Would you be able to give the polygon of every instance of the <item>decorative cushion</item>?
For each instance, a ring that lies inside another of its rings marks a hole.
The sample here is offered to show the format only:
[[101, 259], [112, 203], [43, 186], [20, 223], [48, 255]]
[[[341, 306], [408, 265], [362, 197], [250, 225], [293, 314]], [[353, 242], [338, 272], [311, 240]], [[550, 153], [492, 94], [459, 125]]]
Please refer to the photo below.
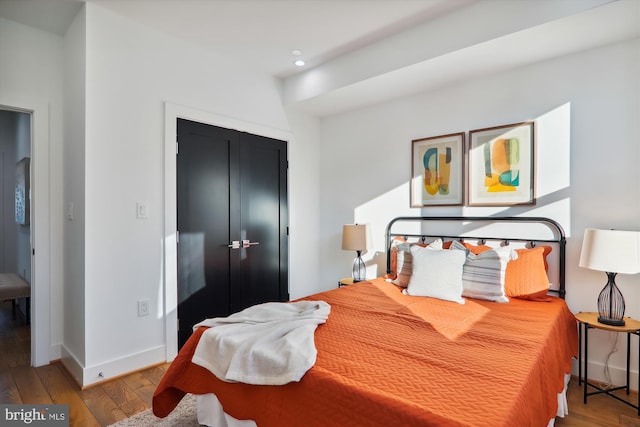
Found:
[[462, 282], [463, 267], [466, 257], [464, 252], [433, 249], [431, 246], [425, 248], [414, 246], [410, 249], [413, 260], [413, 271], [407, 287], [403, 292], [408, 295], [431, 297], [464, 304], [465, 300], [461, 296], [463, 287]]
[[397, 246], [405, 242], [404, 238], [397, 237], [392, 240], [389, 250], [390, 262], [389, 269], [390, 267], [390, 271], [384, 276], [387, 281], [391, 281], [397, 278], [398, 265], [397, 258], [397, 253], [398, 251]]
[[549, 246], [540, 246], [530, 249], [516, 249], [518, 256], [517, 260], [508, 263], [506, 270], [505, 289], [506, 296], [523, 299], [542, 301], [540, 300], [549, 301], [547, 295], [549, 287], [549, 280], [547, 274], [547, 266], [546, 258], [553, 249]]
[[464, 250], [466, 254], [466, 260], [463, 267], [463, 273], [462, 277], [463, 285], [463, 291], [462, 296], [472, 298], [501, 302], [507, 302], [509, 301], [505, 293], [505, 284], [506, 268], [509, 261], [517, 258], [517, 252], [508, 247], [486, 250], [476, 255], [469, 249], [459, 242], [453, 242], [450, 248], [452, 250]]
[[433, 249], [442, 249], [442, 240], [440, 239], [435, 240], [427, 245], [415, 242], [410, 243], [405, 240], [397, 237], [392, 243], [391, 248], [391, 268], [393, 273], [388, 276], [395, 285], [406, 288], [408, 285], [412, 272], [412, 259], [411, 248], [415, 246], [418, 247], [425, 247], [429, 246]]
[[[458, 245], [458, 248], [460, 248], [459, 245], [463, 245], [466, 249], [470, 250], [472, 253], [477, 254], [492, 249], [492, 247], [484, 245], [472, 245], [466, 242], [462, 242], [456, 241]], [[454, 241], [448, 241], [443, 243], [443, 248], [446, 249], [450, 249], [450, 248]]]
[[477, 255], [481, 253], [493, 249], [489, 246], [483, 245], [472, 245], [468, 243], [464, 242], [463, 241], [463, 245], [472, 253]]

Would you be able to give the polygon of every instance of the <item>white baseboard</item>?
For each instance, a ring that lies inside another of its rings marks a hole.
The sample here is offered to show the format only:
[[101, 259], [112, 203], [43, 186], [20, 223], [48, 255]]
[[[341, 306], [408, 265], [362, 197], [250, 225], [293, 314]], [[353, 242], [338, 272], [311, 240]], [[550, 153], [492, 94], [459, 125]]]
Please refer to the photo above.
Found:
[[[606, 377], [605, 372], [605, 365], [601, 362], [590, 361], [588, 365], [588, 370], [587, 374], [589, 379], [597, 382], [606, 383], [609, 381]], [[610, 380], [613, 385], [621, 386], [626, 384], [626, 367], [610, 366], [609, 365]], [[629, 373], [630, 377], [630, 389], [637, 392], [639, 390], [638, 375], [638, 369], [634, 370], [634, 362], [632, 359], [632, 365]], [[573, 360], [573, 375], [578, 375], [578, 360]], [[584, 360], [582, 366], [583, 371], [582, 376], [584, 373]]]
[[88, 367], [84, 367], [72, 353], [63, 345], [62, 348], [62, 362], [66, 368], [82, 388], [101, 382], [119, 377], [144, 368], [165, 362], [166, 350], [166, 346], [160, 346], [141, 352], [125, 356], [121, 358], [102, 363]]
[[63, 364], [67, 370], [72, 376], [75, 380], [79, 386], [82, 386], [83, 369], [82, 365], [75, 355], [63, 344], [61, 346], [61, 355], [60, 359]]
[[51, 345], [50, 350], [50, 360], [52, 361], [57, 360], [61, 360], [62, 356], [62, 345], [60, 344], [54, 344], [56, 345]]

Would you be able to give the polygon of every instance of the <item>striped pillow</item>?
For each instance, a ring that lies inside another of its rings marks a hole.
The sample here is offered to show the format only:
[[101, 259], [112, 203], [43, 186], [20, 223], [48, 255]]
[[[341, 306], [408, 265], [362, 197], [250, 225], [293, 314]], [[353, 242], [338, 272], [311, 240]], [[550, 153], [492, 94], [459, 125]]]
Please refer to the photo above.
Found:
[[470, 251], [458, 242], [454, 242], [449, 249], [456, 250], [465, 250], [467, 254], [462, 276], [464, 297], [500, 302], [508, 302], [509, 300], [505, 293], [505, 275], [508, 262], [517, 258], [517, 252], [509, 248], [499, 248], [488, 250], [476, 255]]

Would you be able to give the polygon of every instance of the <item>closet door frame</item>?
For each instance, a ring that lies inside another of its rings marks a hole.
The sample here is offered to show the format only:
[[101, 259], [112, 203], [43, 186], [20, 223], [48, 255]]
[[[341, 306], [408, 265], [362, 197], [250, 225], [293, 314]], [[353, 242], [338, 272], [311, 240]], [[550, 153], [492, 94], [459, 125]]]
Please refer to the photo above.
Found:
[[164, 186], [165, 204], [164, 211], [165, 215], [163, 244], [164, 260], [164, 299], [165, 341], [166, 360], [170, 362], [175, 358], [178, 352], [177, 285], [177, 163], [176, 155], [177, 119], [181, 118], [263, 136], [288, 142], [292, 140], [292, 136], [290, 132], [275, 128], [215, 114], [205, 111], [168, 102], [165, 102], [165, 174]]

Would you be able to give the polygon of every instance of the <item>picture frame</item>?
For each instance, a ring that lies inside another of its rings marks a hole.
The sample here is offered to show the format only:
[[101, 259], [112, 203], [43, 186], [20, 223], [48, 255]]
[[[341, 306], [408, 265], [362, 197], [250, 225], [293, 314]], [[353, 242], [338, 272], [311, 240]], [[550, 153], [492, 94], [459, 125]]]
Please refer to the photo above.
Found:
[[17, 162], [16, 169], [15, 205], [15, 220], [17, 224], [24, 225], [28, 225], [30, 221], [30, 157], [25, 157]]
[[535, 204], [535, 177], [534, 173], [535, 165], [534, 158], [535, 148], [534, 121], [524, 122], [469, 131], [469, 144], [467, 152], [468, 162], [468, 188], [467, 201], [469, 206], [498, 206], [531, 205]]
[[410, 183], [410, 207], [441, 206], [447, 206], [464, 205], [464, 181], [465, 161], [464, 150], [465, 132], [448, 134], [412, 140], [412, 173]]

